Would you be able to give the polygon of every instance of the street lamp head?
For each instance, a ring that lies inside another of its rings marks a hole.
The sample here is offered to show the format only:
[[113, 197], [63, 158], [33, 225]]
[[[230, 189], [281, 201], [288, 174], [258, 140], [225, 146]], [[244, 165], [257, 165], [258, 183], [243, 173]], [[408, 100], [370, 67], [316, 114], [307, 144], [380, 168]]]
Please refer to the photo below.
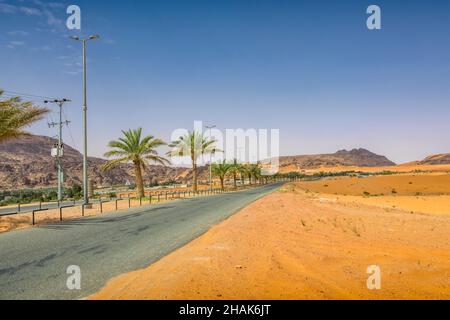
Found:
[[70, 38], [77, 41], [81, 41], [85, 42], [89, 40], [94, 40], [100, 38], [100, 36], [98, 35], [92, 35], [87, 38], [81, 38], [78, 36], [70, 36]]

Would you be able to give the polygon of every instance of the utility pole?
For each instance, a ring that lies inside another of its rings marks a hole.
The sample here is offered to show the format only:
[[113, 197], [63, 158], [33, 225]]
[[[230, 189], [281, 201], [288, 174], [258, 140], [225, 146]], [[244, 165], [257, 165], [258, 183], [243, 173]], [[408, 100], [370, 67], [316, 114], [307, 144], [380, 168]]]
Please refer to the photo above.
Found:
[[63, 122], [62, 118], [63, 104], [71, 101], [67, 99], [56, 99], [51, 101], [47, 100], [44, 101], [45, 104], [52, 103], [58, 105], [59, 109], [59, 122], [57, 123], [53, 122], [48, 124], [49, 127], [54, 127], [58, 126], [59, 130], [58, 131], [58, 145], [52, 149], [52, 157], [57, 158], [58, 176], [58, 201], [63, 201], [63, 186], [64, 180], [62, 164], [62, 158], [64, 155], [64, 150], [62, 133], [62, 129], [64, 125], [69, 125], [70, 121], [65, 121]]
[[89, 185], [88, 178], [88, 149], [87, 126], [87, 70], [86, 63], [87, 65], [86, 50], [87, 42], [91, 40], [99, 39], [99, 35], [92, 35], [87, 38], [81, 38], [77, 36], [72, 36], [71, 39], [82, 42], [83, 68], [83, 131], [83, 192], [84, 198], [83, 205], [89, 205], [89, 201], [88, 186]]
[[[209, 172], [210, 176], [209, 178], [210, 186], [210, 190], [214, 189], [213, 188], [212, 179], [212, 153], [210, 153], [210, 163]], [[206, 129], [209, 129], [209, 138], [212, 139], [212, 129], [216, 128], [216, 125], [211, 125], [213, 126], [205, 126]]]

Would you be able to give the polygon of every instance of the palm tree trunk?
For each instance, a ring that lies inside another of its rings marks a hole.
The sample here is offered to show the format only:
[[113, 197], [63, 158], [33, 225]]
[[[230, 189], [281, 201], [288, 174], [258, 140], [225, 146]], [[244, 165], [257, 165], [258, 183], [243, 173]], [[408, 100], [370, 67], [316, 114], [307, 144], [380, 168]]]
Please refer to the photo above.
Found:
[[193, 161], [193, 191], [197, 191], [198, 190], [197, 177], [197, 165], [195, 161]]
[[237, 176], [236, 172], [233, 173], [234, 183], [234, 189], [237, 189]]
[[141, 164], [139, 163], [134, 163], [135, 171], [135, 176], [137, 189], [138, 193], [138, 197], [144, 197], [144, 188], [142, 175], [142, 171]]
[[224, 177], [220, 177], [221, 187], [223, 191], [224, 189]]
[[241, 174], [241, 181], [243, 186], [245, 186], [245, 176], [242, 172]]

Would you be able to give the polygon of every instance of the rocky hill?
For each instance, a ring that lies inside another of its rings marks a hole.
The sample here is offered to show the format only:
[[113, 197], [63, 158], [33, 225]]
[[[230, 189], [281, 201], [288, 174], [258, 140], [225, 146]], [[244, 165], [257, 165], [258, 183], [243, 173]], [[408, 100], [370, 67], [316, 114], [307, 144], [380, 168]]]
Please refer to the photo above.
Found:
[[[11, 189], [55, 186], [57, 182], [56, 162], [50, 155], [50, 149], [57, 143], [55, 139], [42, 136], [28, 136], [20, 139], [13, 140], [0, 144], [0, 190]], [[384, 156], [378, 155], [364, 149], [354, 149], [349, 151], [342, 150], [332, 154], [306, 155], [281, 157], [280, 164], [282, 172], [338, 166], [375, 167], [393, 166], [396, 164]], [[113, 185], [122, 185], [128, 182], [134, 183], [133, 166], [124, 164], [105, 172], [100, 168], [107, 160], [96, 158], [89, 158], [89, 177], [94, 180], [97, 187], [107, 187]], [[192, 170], [185, 168], [168, 167], [153, 165], [146, 170], [144, 177], [146, 183], [163, 182], [174, 180], [183, 183], [191, 181], [192, 175]], [[63, 162], [66, 185], [82, 184], [82, 154], [66, 144]], [[432, 156], [416, 164], [450, 164], [450, 154]], [[200, 182], [207, 182], [209, 175], [208, 167], [200, 167], [199, 172]]]
[[[28, 136], [22, 138], [13, 140], [0, 144], [0, 189], [9, 189], [43, 187], [56, 185], [57, 179], [56, 161], [51, 157], [50, 152], [51, 148], [58, 142], [55, 139], [42, 136]], [[97, 186], [108, 186], [120, 184], [124, 185], [127, 181], [134, 182], [133, 169], [131, 165], [124, 164], [105, 172], [100, 168], [106, 161], [98, 158], [89, 158], [89, 177], [94, 180]], [[74, 183], [82, 184], [82, 154], [70, 146], [65, 145], [63, 163], [66, 184], [70, 185]], [[173, 179], [187, 180], [191, 175], [189, 169], [159, 166], [155, 165], [148, 168], [144, 177], [146, 183], [158, 181], [163, 182]]]
[[354, 149], [350, 151], [342, 150], [332, 154], [307, 155], [283, 157], [280, 158], [280, 164], [282, 167], [294, 165], [301, 169], [311, 169], [323, 167], [348, 166], [368, 167], [372, 167], [395, 166], [396, 164], [385, 157], [373, 153], [365, 149]]
[[419, 161], [418, 164], [421, 165], [441, 165], [450, 164], [450, 154], [441, 154], [437, 155], [433, 155], [428, 157], [422, 161]]

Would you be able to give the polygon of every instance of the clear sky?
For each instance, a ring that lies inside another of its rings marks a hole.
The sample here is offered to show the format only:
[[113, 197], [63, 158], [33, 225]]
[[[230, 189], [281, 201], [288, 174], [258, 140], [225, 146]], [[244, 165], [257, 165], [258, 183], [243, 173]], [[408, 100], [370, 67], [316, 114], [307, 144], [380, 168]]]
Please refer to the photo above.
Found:
[[[334, 152], [345, 148], [364, 147], [398, 162], [417, 160], [434, 153], [450, 153], [450, 1], [361, 0], [357, 1], [214, 0], [84, 1], [0, 0], [0, 89], [51, 97], [67, 97], [73, 100], [66, 108], [67, 118], [72, 121], [69, 132], [66, 128], [65, 139], [68, 144], [81, 148], [81, 48], [79, 43], [68, 39], [69, 35], [99, 33], [102, 39], [88, 46], [90, 155], [100, 156], [105, 152], [107, 142], [120, 136], [120, 130], [143, 126], [145, 132], [169, 140], [171, 132], [177, 128], [191, 128], [195, 119], [216, 124], [220, 128], [281, 129], [281, 154], [286, 155]], [[78, 4], [82, 11], [82, 32], [65, 29], [66, 9], [69, 4]], [[366, 9], [373, 3], [382, 8], [382, 31], [369, 31], [366, 26]], [[52, 136], [56, 135], [56, 129], [49, 129], [44, 121], [32, 127], [32, 132]]]

